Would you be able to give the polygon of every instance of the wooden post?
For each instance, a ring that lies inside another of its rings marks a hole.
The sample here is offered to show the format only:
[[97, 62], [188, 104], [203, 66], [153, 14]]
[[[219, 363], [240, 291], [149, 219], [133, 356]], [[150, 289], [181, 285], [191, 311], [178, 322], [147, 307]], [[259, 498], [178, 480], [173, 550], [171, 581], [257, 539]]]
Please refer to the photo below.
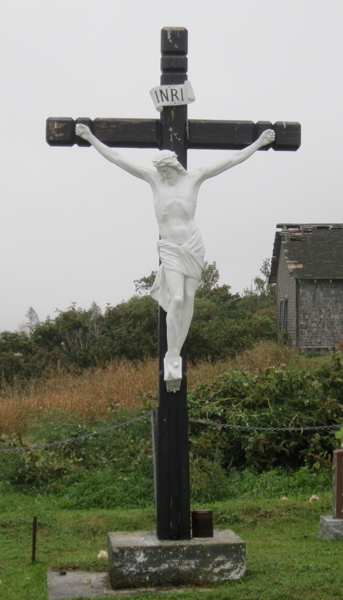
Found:
[[[163, 362], [167, 349], [166, 314], [164, 310], [159, 308], [159, 396], [156, 467], [157, 484], [156, 495], [157, 533], [158, 539], [190, 539], [190, 497], [189, 474], [188, 429], [187, 388], [187, 353], [185, 344], [182, 351], [182, 381], [180, 391], [168, 393], [164, 379]], [[163, 28], [161, 34], [161, 71], [161, 85], [182, 84], [187, 80], [187, 59], [188, 31], [183, 28]], [[183, 167], [187, 169], [187, 105], [164, 107], [161, 116], [161, 137], [160, 148], [174, 151]]]
[[332, 493], [333, 501], [333, 519], [343, 519], [343, 449], [334, 451], [333, 456], [333, 495]]
[[32, 563], [34, 563], [36, 558], [36, 542], [37, 522], [37, 517], [33, 517], [32, 524]]

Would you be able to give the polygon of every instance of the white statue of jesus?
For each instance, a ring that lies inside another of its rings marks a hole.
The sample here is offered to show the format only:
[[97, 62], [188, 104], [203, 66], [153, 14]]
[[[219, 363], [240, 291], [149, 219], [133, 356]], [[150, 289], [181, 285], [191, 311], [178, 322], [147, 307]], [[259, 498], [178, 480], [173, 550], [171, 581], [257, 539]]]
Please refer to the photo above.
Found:
[[91, 144], [106, 159], [135, 176], [149, 183], [153, 192], [155, 212], [158, 224], [160, 239], [158, 243], [158, 250], [161, 262], [151, 293], [167, 313], [167, 351], [164, 363], [165, 370], [164, 376], [170, 391], [177, 391], [181, 377], [181, 359], [180, 354], [190, 326], [193, 314], [195, 293], [200, 281], [203, 268], [205, 251], [200, 233], [194, 219], [199, 188], [204, 181], [219, 174], [244, 161], [260, 148], [275, 141], [275, 132], [270, 129], [263, 132], [259, 139], [244, 149], [236, 152], [216, 165], [197, 169], [191, 172], [186, 171], [178, 161], [175, 153], [167, 150], [160, 151], [153, 161], [156, 170], [142, 167], [123, 157], [116, 151], [101, 142], [94, 136], [86, 125], [76, 124], [76, 133]]

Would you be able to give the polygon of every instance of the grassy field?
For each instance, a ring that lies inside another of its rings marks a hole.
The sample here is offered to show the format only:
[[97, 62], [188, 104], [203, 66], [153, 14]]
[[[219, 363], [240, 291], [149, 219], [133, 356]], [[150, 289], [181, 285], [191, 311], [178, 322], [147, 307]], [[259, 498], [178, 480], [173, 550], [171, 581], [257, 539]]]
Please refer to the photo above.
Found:
[[[150, 404], [153, 408], [157, 403], [157, 360], [149, 359], [141, 363], [134, 364], [127, 361], [112, 362], [107, 368], [84, 371], [81, 375], [63, 372], [55, 372], [44, 378], [30, 381], [24, 385], [19, 381], [0, 390], [0, 433], [9, 434], [15, 432], [24, 433], [26, 426], [41, 414], [61, 410], [71, 413], [85, 419], [92, 419], [105, 416], [117, 408], [134, 410]], [[258, 370], [266, 367], [293, 363], [306, 365], [306, 368], [314, 367], [318, 360], [330, 360], [329, 357], [308, 360], [285, 346], [280, 346], [271, 342], [263, 342], [252, 349], [246, 351], [234, 360], [214, 363], [204, 361], [194, 365], [190, 364], [188, 374], [189, 388], [212, 379], [230, 369], [239, 369]]]
[[[307, 495], [294, 496], [287, 501], [263, 497], [255, 499], [233, 500], [205, 507], [213, 509], [216, 528], [231, 528], [247, 543], [248, 567], [246, 575], [240, 580], [200, 592], [195, 589], [187, 589], [181, 594], [182, 598], [198, 598], [220, 600], [231, 598], [238, 600], [330, 600], [343, 598], [343, 572], [340, 566], [342, 551], [342, 543], [338, 541], [324, 542], [317, 538], [317, 531], [320, 515], [331, 513], [331, 495], [329, 490], [320, 495], [320, 500], [310, 503]], [[62, 509], [58, 498], [9, 493], [4, 491], [0, 500], [0, 580], [0, 598], [4, 600], [47, 600], [47, 569], [55, 569], [97, 571], [107, 571], [107, 560], [97, 558], [99, 551], [107, 549], [107, 531], [154, 530], [154, 507], [138, 510], [112, 510], [68, 511]], [[37, 562], [31, 565], [31, 530], [32, 516], [38, 516], [37, 549]], [[145, 592], [140, 598], [151, 600], [156, 596]], [[180, 594], [170, 593], [165, 598], [180, 598]]]
[[[3, 454], [0, 463], [0, 566], [0, 600], [47, 600], [47, 570], [52, 569], [106, 571], [107, 562], [97, 558], [99, 551], [107, 549], [107, 531], [155, 530], [155, 522], [150, 443], [150, 424], [147, 420], [99, 437], [90, 439], [82, 446], [63, 445], [57, 450], [25, 453], [26, 463], [22, 454]], [[248, 571], [242, 580], [202, 591], [187, 588], [180, 596], [185, 598], [252, 600], [331, 600], [343, 597], [343, 573], [340, 567], [342, 542], [322, 542], [317, 536], [320, 514], [331, 514], [331, 475], [329, 470], [320, 468], [318, 472], [306, 466], [289, 475], [279, 468], [256, 475], [252, 470], [233, 470], [225, 477], [211, 462], [207, 472], [196, 457], [191, 458], [191, 468], [193, 508], [212, 508], [216, 527], [233, 529], [247, 543]], [[0, 434], [20, 434], [26, 442], [35, 443], [73, 437], [123, 421], [156, 405], [157, 364], [153, 360], [134, 365], [126, 362], [113, 363], [105, 369], [87, 371], [80, 375], [58, 372], [39, 380], [2, 389], [0, 395]], [[307, 359], [287, 349], [268, 342], [246, 352], [235, 360], [213, 364], [206, 362], [189, 367], [189, 383], [191, 387], [214, 379], [229, 369], [247, 369], [258, 372], [260, 368], [288, 364], [304, 365], [308, 371], [330, 358], [326, 357]], [[31, 565], [31, 529], [33, 516], [38, 516], [37, 562]], [[310, 504], [309, 499], [314, 493], [321, 499]], [[156, 596], [147, 593], [140, 597], [150, 600]], [[167, 594], [166, 598], [181, 598], [175, 594]], [[194, 503], [202, 498], [202, 505]]]

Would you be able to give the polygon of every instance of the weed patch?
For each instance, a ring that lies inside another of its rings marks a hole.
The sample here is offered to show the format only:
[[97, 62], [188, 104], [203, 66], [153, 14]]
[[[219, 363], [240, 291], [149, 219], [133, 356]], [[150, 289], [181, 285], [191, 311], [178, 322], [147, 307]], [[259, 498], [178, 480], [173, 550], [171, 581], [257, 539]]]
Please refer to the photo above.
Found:
[[[59, 366], [55, 370], [45, 371], [44, 376], [27, 380], [15, 379], [11, 385], [2, 382], [0, 389], [0, 434], [24, 433], [29, 424], [50, 414], [60, 412], [75, 415], [78, 419], [91, 420], [110, 417], [120, 409], [138, 410], [144, 407], [155, 407], [157, 403], [157, 385], [158, 365], [156, 359], [147, 359], [143, 361], [114, 360], [105, 368], [91, 368], [81, 373], [63, 370]], [[272, 342], [261, 342], [252, 349], [246, 350], [235, 359], [215, 362], [202, 360], [189, 365], [188, 376], [189, 386], [193, 387], [210, 381], [230, 370], [249, 370], [254, 371], [283, 364], [291, 365], [301, 362], [307, 370], [311, 369], [311, 361], [302, 358], [295, 352], [284, 346], [280, 346]]]

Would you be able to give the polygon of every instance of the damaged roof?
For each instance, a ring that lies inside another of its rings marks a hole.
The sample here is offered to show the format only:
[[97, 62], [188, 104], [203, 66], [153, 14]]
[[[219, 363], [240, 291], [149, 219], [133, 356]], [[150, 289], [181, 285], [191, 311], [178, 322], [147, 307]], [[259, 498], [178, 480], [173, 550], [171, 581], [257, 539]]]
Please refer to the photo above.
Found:
[[343, 279], [343, 224], [278, 224], [277, 228], [282, 229], [275, 234], [271, 272], [268, 283], [276, 283], [277, 272], [281, 248], [283, 246], [290, 273], [296, 278], [317, 279]]

